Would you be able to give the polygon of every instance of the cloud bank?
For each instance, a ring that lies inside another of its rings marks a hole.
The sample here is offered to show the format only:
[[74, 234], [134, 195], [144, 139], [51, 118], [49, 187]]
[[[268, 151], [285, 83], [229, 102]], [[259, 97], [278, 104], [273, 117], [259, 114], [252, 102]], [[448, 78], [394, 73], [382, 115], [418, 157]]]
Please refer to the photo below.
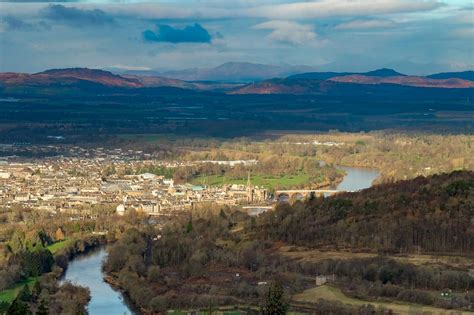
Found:
[[49, 5], [40, 12], [40, 14], [43, 18], [51, 20], [65, 24], [81, 26], [95, 26], [100, 25], [115, 24], [115, 19], [111, 16], [99, 9], [92, 9], [90, 10], [73, 7], [69, 7], [58, 4]]
[[50, 26], [42, 20], [38, 23], [31, 23], [23, 21], [23, 20], [11, 15], [8, 15], [0, 19], [0, 29], [4, 31], [36, 31], [49, 30]]

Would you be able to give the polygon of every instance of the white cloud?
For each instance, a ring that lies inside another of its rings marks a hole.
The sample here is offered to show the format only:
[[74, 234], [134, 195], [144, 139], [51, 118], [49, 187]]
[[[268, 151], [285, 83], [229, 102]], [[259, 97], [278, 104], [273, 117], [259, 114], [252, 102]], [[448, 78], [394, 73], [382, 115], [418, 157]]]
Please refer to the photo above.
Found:
[[[99, 9], [116, 19], [118, 26], [116, 30], [100, 27], [93, 29], [73, 28], [51, 22], [51, 30], [43, 32], [10, 32], [0, 21], [0, 69], [15, 71], [37, 71], [53, 67], [113, 65], [136, 66], [165, 69], [213, 66], [229, 61], [248, 61], [260, 63], [319, 64], [332, 63], [326, 70], [366, 70], [381, 66], [388, 62], [403, 60], [401, 70], [412, 69], [411, 61], [423, 61], [425, 72], [440, 68], [432, 65], [452, 59], [460, 64], [472, 64], [473, 12], [460, 5], [472, 0], [278, 0], [169, 0], [132, 3], [121, 3], [117, 0], [80, 0], [80, 2], [60, 2], [64, 6], [90, 10]], [[189, 44], [175, 45], [146, 45], [141, 38], [142, 31], [162, 22], [181, 28], [195, 22], [203, 24], [212, 34], [221, 33], [223, 38], [215, 37], [211, 45], [197, 47]], [[8, 3], [0, 1], [0, 18], [10, 15], [30, 24], [38, 24], [42, 19], [39, 12], [50, 3]], [[347, 51], [362, 58], [360, 62], [344, 55]], [[384, 27], [383, 31], [369, 31]]]
[[254, 26], [253, 28], [256, 29], [271, 30], [271, 32], [267, 37], [275, 41], [288, 43], [293, 44], [307, 44], [315, 40], [317, 36], [313, 29], [313, 27], [311, 26], [288, 21], [275, 20], [262, 23]]
[[358, 1], [354, 0], [322, 0], [320, 1], [315, 1], [263, 6], [252, 8], [247, 10], [248, 16], [265, 17], [275, 19], [309, 19], [321, 17], [354, 16], [361, 16], [387, 14], [427, 11], [442, 7], [443, 3], [436, 1], [402, 0], [362, 0]]
[[361, 29], [379, 29], [395, 27], [397, 25], [394, 21], [388, 20], [384, 20], [373, 19], [369, 20], [355, 20], [339, 24], [334, 28], [344, 30]]
[[[98, 2], [88, 3], [64, 3], [62, 5], [85, 9], [100, 9], [110, 14], [127, 17], [154, 19], [195, 19], [240, 18], [253, 17], [280, 20], [311, 19], [323, 17], [360, 16], [430, 11], [442, 7], [443, 3], [436, 0], [321, 0], [301, 2], [269, 4], [265, 1], [240, 1], [236, 4], [229, 4], [226, 0], [225, 5], [209, 2], [190, 1], [185, 4], [177, 2], [164, 2], [158, 3], [154, 2], [138, 3], [102, 3]], [[36, 13], [47, 5], [47, 3], [23, 3], [3, 2], [1, 15], [14, 14], [20, 16], [28, 16]]]

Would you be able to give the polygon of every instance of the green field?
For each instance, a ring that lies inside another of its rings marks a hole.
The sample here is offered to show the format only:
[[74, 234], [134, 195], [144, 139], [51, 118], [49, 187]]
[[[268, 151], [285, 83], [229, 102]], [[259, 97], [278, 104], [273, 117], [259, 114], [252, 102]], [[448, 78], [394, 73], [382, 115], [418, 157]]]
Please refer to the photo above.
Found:
[[[217, 315], [240, 315], [247, 314], [247, 312], [243, 310], [242, 311], [238, 310], [235, 310], [236, 306], [223, 306], [213, 309], [212, 314]], [[167, 314], [172, 315], [182, 315], [189, 314], [189, 311], [175, 310], [168, 310]], [[201, 315], [210, 315], [210, 311], [205, 311], [201, 310], [196, 312], [196, 314]], [[296, 312], [287, 312], [288, 315], [306, 315], [306, 313]], [[250, 308], [254, 310], [254, 311], [258, 311], [260, 307], [252, 306], [247, 306]]]
[[356, 306], [360, 306], [368, 304], [371, 304], [375, 306], [393, 310], [397, 314], [423, 314], [425, 313], [433, 315], [440, 314], [447, 315], [454, 314], [458, 315], [463, 314], [473, 314], [471, 313], [444, 309], [423, 305], [399, 302], [378, 302], [359, 300], [346, 296], [339, 288], [325, 285], [306, 290], [303, 292], [293, 296], [292, 300], [296, 302], [314, 303], [321, 299], [333, 301], [338, 301], [346, 304], [350, 304]]
[[33, 277], [26, 280], [18, 282], [13, 288], [6, 290], [0, 292], [0, 302], [6, 302], [10, 303], [15, 299], [19, 292], [23, 287], [26, 283], [28, 285], [31, 290], [37, 279], [38, 278]]
[[48, 246], [47, 247], [47, 248], [53, 255], [66, 246], [69, 242], [69, 240], [62, 240], [64, 241], [59, 241], [52, 244]]
[[[277, 187], [284, 188], [288, 188], [293, 187], [310, 182], [310, 177], [305, 174], [299, 174], [297, 175], [287, 175], [279, 177], [267, 176], [261, 176], [259, 175], [251, 176], [251, 181], [252, 185], [259, 186], [263, 186], [272, 189]], [[236, 178], [228, 177], [221, 175], [212, 175], [210, 176], [201, 176], [194, 179], [192, 183], [196, 185], [203, 185], [201, 184], [212, 186], [227, 184], [247, 184], [247, 178]]]
[[[33, 287], [37, 279], [38, 278], [32, 277], [25, 280], [21, 281], [17, 283], [11, 288], [0, 292], [0, 302], [6, 302], [11, 303], [16, 297], [18, 293], [23, 287], [27, 283], [31, 290], [32, 286]], [[56, 242], [46, 247], [53, 255], [66, 246], [71, 240], [64, 240], [62, 241]]]

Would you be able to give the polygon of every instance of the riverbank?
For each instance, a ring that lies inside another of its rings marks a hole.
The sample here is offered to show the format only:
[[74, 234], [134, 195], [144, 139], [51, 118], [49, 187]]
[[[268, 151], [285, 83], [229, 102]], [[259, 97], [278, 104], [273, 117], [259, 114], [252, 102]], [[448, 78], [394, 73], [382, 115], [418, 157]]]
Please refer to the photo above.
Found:
[[79, 255], [71, 262], [63, 278], [63, 281], [68, 281], [84, 287], [87, 287], [90, 291], [91, 300], [87, 306], [88, 313], [91, 315], [114, 314], [138, 314], [127, 297], [125, 292], [118, 287], [102, 270], [103, 262], [107, 256], [106, 246], [101, 246], [85, 254]]
[[54, 264], [60, 268], [44, 274], [19, 281], [9, 288], [0, 292], [0, 302], [12, 303], [16, 298], [18, 294], [25, 285], [29, 285], [30, 291], [41, 276], [49, 274], [53, 275], [58, 281], [62, 278], [68, 267], [68, 262], [72, 260], [77, 256], [86, 253], [92, 249], [105, 244], [106, 240], [105, 237], [88, 236], [90, 237], [79, 239], [67, 239], [55, 242], [45, 247], [54, 257]]
[[115, 291], [119, 291], [127, 302], [127, 305], [133, 310], [133, 314], [135, 315], [139, 315], [152, 314], [152, 313], [147, 312], [147, 310], [138, 306], [134, 304], [127, 290], [123, 287], [115, 276], [108, 274], [103, 275], [103, 280], [112, 287]]
[[0, 292], [0, 303], [3, 302], [11, 304], [15, 298], [16, 298], [18, 294], [25, 285], [28, 285], [29, 289], [31, 290], [36, 282], [37, 281], [37, 277], [31, 277], [29, 278], [21, 281], [15, 284], [12, 288], [4, 290]]

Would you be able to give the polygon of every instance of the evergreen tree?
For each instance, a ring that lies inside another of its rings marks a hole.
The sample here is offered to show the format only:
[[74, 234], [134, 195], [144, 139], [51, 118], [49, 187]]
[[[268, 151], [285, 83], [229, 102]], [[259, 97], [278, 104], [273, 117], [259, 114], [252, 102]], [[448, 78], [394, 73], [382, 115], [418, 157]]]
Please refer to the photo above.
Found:
[[26, 283], [21, 290], [19, 292], [16, 299], [22, 302], [27, 302], [31, 301], [32, 295], [28, 285]]
[[261, 312], [265, 315], [281, 315], [286, 314], [289, 306], [284, 296], [284, 292], [283, 288], [281, 284], [277, 282], [272, 283], [267, 293], [266, 300]]

